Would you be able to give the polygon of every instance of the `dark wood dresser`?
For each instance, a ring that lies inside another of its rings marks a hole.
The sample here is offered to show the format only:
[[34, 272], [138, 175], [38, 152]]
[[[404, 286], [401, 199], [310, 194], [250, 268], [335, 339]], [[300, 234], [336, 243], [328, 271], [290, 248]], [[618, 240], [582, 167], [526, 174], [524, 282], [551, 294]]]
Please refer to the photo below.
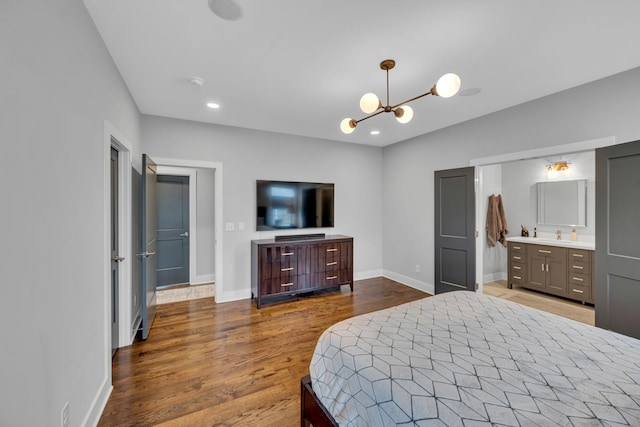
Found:
[[251, 258], [251, 281], [252, 297], [256, 300], [257, 308], [261, 307], [263, 301], [267, 299], [310, 292], [317, 290], [337, 287], [348, 284], [353, 292], [353, 238], [341, 235], [331, 235], [323, 237], [287, 240], [265, 239], [252, 241]]

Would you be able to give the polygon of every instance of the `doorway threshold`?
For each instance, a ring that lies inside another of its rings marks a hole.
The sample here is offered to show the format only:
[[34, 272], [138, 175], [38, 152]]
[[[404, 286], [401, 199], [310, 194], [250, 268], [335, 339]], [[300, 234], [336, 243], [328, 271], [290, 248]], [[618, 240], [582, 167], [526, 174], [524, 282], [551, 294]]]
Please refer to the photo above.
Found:
[[157, 290], [156, 301], [157, 304], [162, 304], [203, 298], [214, 297], [214, 288], [215, 284], [213, 282], [194, 285], [184, 284], [160, 288]]

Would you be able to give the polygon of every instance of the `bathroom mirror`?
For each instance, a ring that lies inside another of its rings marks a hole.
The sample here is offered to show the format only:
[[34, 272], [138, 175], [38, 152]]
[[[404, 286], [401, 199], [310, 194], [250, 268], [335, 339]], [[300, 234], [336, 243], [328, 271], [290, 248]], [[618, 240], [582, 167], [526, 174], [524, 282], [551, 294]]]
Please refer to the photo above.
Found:
[[541, 225], [567, 226], [578, 227], [586, 227], [586, 213], [587, 205], [586, 201], [587, 189], [587, 180], [573, 180], [569, 181], [563, 181], [543, 182], [537, 183], [537, 223]]

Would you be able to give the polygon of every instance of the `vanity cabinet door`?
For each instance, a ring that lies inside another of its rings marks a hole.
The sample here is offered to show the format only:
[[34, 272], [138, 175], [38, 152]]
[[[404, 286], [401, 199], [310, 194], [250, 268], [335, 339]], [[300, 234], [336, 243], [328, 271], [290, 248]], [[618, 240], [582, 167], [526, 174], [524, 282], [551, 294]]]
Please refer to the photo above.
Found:
[[528, 252], [528, 258], [529, 270], [527, 286], [536, 289], [561, 296], [567, 296], [567, 249], [560, 247], [537, 245], [532, 245]]

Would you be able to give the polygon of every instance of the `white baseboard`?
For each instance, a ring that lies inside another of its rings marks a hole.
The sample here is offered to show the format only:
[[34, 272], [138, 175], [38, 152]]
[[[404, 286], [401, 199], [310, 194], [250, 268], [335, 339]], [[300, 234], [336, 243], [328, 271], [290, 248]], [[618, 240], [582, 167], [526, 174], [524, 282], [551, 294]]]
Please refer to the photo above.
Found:
[[354, 281], [372, 278], [379, 277], [383, 276], [383, 270], [381, 269], [379, 270], [373, 270], [358, 272], [354, 273]]
[[427, 283], [396, 273], [386, 270], [383, 271], [383, 276], [392, 280], [396, 281], [405, 285], [422, 291], [431, 295], [433, 295], [435, 291], [435, 285]]
[[191, 284], [191, 285], [195, 285], [209, 283], [215, 282], [215, 274], [207, 274], [205, 275], [200, 275], [196, 276]]
[[500, 280], [507, 280], [508, 276], [506, 272], [494, 272], [496, 273], [486, 274], [483, 277], [483, 283], [487, 283], [494, 282]]
[[220, 293], [222, 292], [215, 292], [215, 299], [216, 303], [220, 303], [236, 301], [246, 299], [251, 299], [251, 289], [242, 290], [226, 292]]
[[99, 421], [106, 406], [113, 389], [111, 382], [111, 378], [106, 378], [101, 387], [98, 393], [94, 399], [91, 406], [89, 411], [86, 416], [81, 425], [84, 426], [97, 426]]

